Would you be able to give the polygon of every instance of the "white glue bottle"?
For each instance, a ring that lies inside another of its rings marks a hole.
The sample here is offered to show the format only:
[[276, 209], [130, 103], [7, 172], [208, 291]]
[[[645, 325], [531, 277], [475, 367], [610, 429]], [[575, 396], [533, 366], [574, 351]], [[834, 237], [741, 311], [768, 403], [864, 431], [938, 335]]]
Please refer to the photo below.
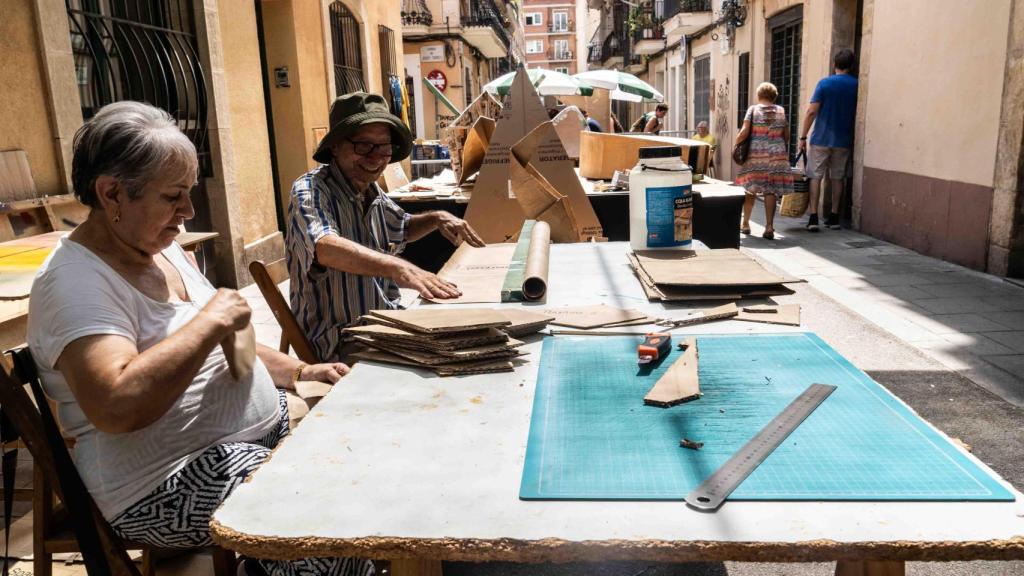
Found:
[[687, 250], [691, 248], [693, 225], [692, 173], [689, 167], [681, 160], [681, 148], [677, 146], [641, 147], [638, 162], [629, 173], [630, 242], [632, 250]]

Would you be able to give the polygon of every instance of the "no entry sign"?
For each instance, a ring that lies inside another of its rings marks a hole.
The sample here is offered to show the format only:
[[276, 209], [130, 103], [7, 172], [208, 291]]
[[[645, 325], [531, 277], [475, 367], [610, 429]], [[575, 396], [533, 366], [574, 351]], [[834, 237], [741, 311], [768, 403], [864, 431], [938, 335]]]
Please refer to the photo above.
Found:
[[432, 84], [440, 91], [445, 91], [447, 84], [447, 78], [443, 71], [435, 69], [429, 72], [426, 78]]

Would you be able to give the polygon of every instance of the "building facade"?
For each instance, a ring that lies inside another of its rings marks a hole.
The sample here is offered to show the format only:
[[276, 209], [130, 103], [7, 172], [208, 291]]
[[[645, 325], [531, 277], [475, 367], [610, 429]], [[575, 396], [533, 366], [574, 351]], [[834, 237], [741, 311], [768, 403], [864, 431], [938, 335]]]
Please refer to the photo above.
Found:
[[523, 60], [523, 41], [518, 4], [509, 0], [395, 0], [401, 7], [404, 79], [410, 99], [410, 124], [417, 138], [438, 139], [442, 130], [470, 103], [481, 93], [483, 85], [500, 75], [513, 70], [516, 64]]
[[587, 15], [585, 0], [524, 0], [521, 12], [521, 25], [523, 29], [525, 45], [524, 50], [528, 66], [548, 69], [567, 74], [575, 74], [586, 70], [585, 36]]
[[[829, 0], [817, 3], [786, 0], [644, 0], [632, 8], [619, 2], [591, 0], [591, 7], [602, 10], [601, 26], [591, 45], [590, 64], [632, 71], [663, 92], [670, 107], [667, 133], [688, 135], [704, 120], [721, 143], [716, 153], [716, 176], [731, 181], [737, 171], [728, 154], [747, 107], [756, 102], [756, 86], [765, 80], [776, 84], [791, 125], [791, 152], [797, 147], [800, 126], [817, 81], [833, 73], [832, 57], [840, 48], [853, 48], [858, 60], [859, 91], [854, 151], [844, 214], [854, 228], [932, 256], [999, 275], [1024, 278], [1024, 210], [1021, 199], [1022, 131], [1024, 127], [1024, 82], [1020, 56], [1024, 51], [1024, 4], [1019, 0], [993, 0], [984, 11], [962, 11], [954, 0], [900, 2], [893, 0]], [[624, 124], [654, 105], [618, 103], [612, 105]]]

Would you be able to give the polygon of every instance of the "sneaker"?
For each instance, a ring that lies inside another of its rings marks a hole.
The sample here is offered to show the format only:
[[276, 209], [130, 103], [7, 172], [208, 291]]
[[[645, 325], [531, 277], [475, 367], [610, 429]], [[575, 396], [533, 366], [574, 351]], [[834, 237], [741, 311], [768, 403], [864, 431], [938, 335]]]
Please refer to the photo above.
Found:
[[811, 214], [807, 223], [806, 228], [809, 232], [819, 232], [819, 222], [817, 214]]
[[829, 229], [837, 230], [841, 228], [839, 215], [835, 213], [830, 213], [826, 219], [825, 224]]

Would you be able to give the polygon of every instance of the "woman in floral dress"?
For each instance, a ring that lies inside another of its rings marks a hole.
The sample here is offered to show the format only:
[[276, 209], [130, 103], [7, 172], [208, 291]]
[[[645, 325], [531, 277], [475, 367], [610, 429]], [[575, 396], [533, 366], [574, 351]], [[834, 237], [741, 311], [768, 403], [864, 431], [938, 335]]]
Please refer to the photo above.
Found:
[[749, 154], [746, 162], [740, 168], [735, 182], [746, 190], [741, 229], [744, 234], [751, 234], [749, 221], [757, 195], [762, 196], [765, 204], [765, 230], [762, 236], [767, 239], [774, 239], [774, 218], [777, 201], [784, 195], [792, 192], [793, 182], [788, 159], [788, 144], [790, 133], [784, 108], [775, 104], [779, 92], [773, 84], [766, 82], [759, 85], [757, 91], [758, 104], [752, 106], [747, 110], [742, 128], [735, 138], [737, 144], [751, 137]]

